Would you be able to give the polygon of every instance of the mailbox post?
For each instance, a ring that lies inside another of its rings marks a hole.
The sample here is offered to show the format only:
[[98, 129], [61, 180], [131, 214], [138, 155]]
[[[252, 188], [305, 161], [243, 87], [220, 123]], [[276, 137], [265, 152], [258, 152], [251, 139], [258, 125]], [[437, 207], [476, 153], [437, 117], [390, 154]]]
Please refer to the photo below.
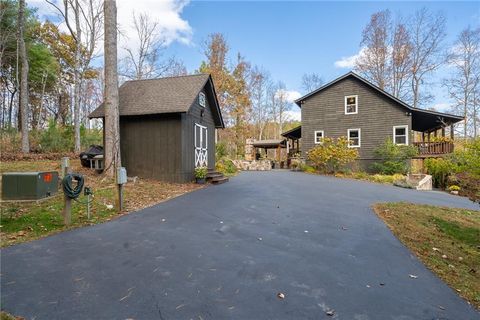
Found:
[[128, 182], [127, 181], [127, 174], [126, 169], [125, 167], [121, 167], [117, 169], [117, 173], [116, 178], [117, 178], [118, 196], [118, 211], [119, 213], [123, 211], [123, 185]]

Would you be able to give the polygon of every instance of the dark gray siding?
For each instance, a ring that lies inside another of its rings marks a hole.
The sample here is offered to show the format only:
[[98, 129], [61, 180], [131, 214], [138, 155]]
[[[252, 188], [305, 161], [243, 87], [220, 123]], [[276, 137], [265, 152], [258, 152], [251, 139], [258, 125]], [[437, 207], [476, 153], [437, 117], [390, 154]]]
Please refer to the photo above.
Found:
[[181, 114], [165, 114], [161, 115], [135, 116], [125, 116], [120, 118], [121, 151], [122, 165], [126, 167], [129, 176], [137, 176], [145, 178], [152, 178], [165, 181], [174, 182], [185, 182], [181, 166], [182, 162], [181, 118]]
[[[215, 126], [213, 116], [210, 107], [210, 103], [207, 98], [205, 109], [198, 104], [198, 97], [194, 102], [188, 113], [182, 115], [182, 129], [183, 135], [182, 139], [183, 159], [182, 157], [183, 165], [183, 174], [186, 180], [193, 179], [194, 167], [195, 167], [194, 136], [194, 128], [196, 123], [207, 127], [207, 131], [208, 141], [207, 145], [208, 149], [208, 168], [215, 169]], [[201, 116], [201, 111], [204, 110], [203, 116]]]
[[[385, 141], [386, 137], [393, 137], [393, 126], [407, 125], [411, 132], [411, 116], [406, 115], [406, 110], [395, 102], [355, 78], [346, 78], [319, 92], [305, 101], [301, 108], [302, 128], [302, 154], [306, 157], [306, 152], [315, 146], [314, 141], [314, 131], [323, 130], [326, 137], [337, 138], [341, 136], [347, 136], [347, 130], [361, 128], [361, 146], [358, 150], [360, 160], [374, 159], [374, 149]], [[345, 114], [344, 102], [345, 96], [358, 95], [358, 114]], [[408, 140], [411, 141], [411, 135]]]

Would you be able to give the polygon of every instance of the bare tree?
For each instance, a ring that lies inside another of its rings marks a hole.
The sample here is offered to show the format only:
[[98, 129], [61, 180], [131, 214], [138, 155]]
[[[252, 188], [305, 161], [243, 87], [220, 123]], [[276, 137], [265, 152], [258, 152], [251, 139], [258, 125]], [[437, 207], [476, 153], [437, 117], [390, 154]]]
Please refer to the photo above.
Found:
[[20, 79], [20, 94], [19, 98], [20, 120], [20, 125], [22, 140], [22, 153], [29, 153], [30, 149], [29, 142], [29, 132], [28, 127], [29, 115], [28, 92], [28, 74], [29, 68], [25, 43], [24, 39], [25, 17], [25, 0], [19, 0], [18, 20], [17, 39], [17, 47], [21, 70]]
[[265, 128], [270, 118], [269, 110], [268, 105], [268, 92], [272, 85], [271, 81], [270, 76], [266, 71], [256, 66], [252, 68], [250, 78], [250, 83], [249, 85], [251, 93], [252, 113], [251, 111], [250, 119], [256, 127], [257, 139], [262, 140], [264, 136]]
[[74, 92], [73, 96], [74, 102], [74, 143], [76, 152], [80, 151], [81, 146], [80, 135], [80, 91], [82, 86], [83, 76], [89, 66], [94, 54], [98, 41], [101, 37], [102, 7], [100, 0], [63, 0], [63, 6], [57, 5], [53, 0], [46, 0], [46, 2], [53, 6], [57, 10], [64, 21], [75, 43], [74, 80], [73, 79]]
[[366, 51], [357, 59], [355, 69], [363, 74], [368, 79], [382, 89], [385, 90], [390, 82], [391, 70], [390, 71], [389, 57], [391, 49], [390, 46], [390, 38], [392, 26], [391, 17], [389, 10], [385, 10], [372, 14], [370, 21], [364, 29], [362, 35], [361, 47]]
[[445, 38], [446, 20], [444, 16], [440, 13], [433, 14], [424, 7], [415, 13], [410, 22], [409, 26], [409, 30], [411, 37], [412, 50], [411, 55], [412, 62], [411, 73], [412, 105], [416, 108], [429, 101], [428, 95], [422, 87], [427, 83], [429, 75], [445, 62], [442, 53], [442, 43]]
[[404, 23], [401, 20], [396, 23], [393, 31], [391, 56], [390, 57], [391, 82], [390, 93], [396, 97], [404, 100], [408, 100], [408, 94], [407, 89], [411, 76], [410, 72], [412, 64], [411, 56], [412, 46], [409, 33]]
[[447, 89], [451, 98], [454, 102], [453, 110], [465, 117], [464, 123], [463, 134], [467, 138], [469, 123], [472, 127], [472, 134], [475, 138], [477, 132], [478, 104], [478, 97], [477, 95], [480, 90], [480, 28], [474, 29], [468, 27], [460, 33], [448, 57], [448, 63], [454, 68], [450, 78], [444, 80], [443, 84]]
[[287, 111], [290, 111], [291, 105], [288, 100], [287, 91], [284, 82], [278, 82], [272, 89], [270, 92], [272, 118], [278, 129], [274, 131], [274, 137], [278, 139], [283, 131], [284, 122], [288, 120]]
[[306, 94], [307, 93], [308, 93], [315, 90], [322, 86], [324, 82], [322, 78], [319, 74], [315, 73], [310, 73], [308, 74], [304, 74], [302, 77], [302, 88]]
[[169, 75], [181, 75], [186, 73], [186, 69], [182, 62], [172, 57], [162, 60], [162, 58], [165, 48], [165, 41], [162, 39], [158, 22], [154, 20], [146, 13], [138, 14], [133, 13], [134, 26], [138, 43], [138, 47], [133, 47], [127, 46], [123, 48], [128, 53], [123, 62], [122, 75], [130, 79], [146, 79]]
[[119, 119], [119, 103], [118, 86], [117, 63], [117, 23], [116, 19], [117, 13], [116, 4], [116, 0], [104, 0], [104, 16], [105, 22], [104, 26], [105, 34], [104, 40], [105, 80], [104, 100], [105, 112], [105, 150], [104, 156], [105, 158], [105, 170], [106, 174], [112, 177], [116, 174], [116, 168], [121, 167], [120, 148]]

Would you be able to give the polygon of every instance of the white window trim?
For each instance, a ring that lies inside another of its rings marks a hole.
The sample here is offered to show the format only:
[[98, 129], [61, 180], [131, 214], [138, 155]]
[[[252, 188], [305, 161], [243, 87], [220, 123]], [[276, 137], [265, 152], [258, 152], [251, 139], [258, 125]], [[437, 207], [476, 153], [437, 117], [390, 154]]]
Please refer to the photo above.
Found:
[[[361, 129], [359, 128], [352, 128], [354, 129], [349, 129], [347, 130], [348, 146], [350, 148], [360, 148], [361, 146]], [[353, 131], [358, 131], [358, 145], [350, 145], [350, 132]]]
[[[205, 93], [201, 92], [200, 91], [198, 98], [198, 102], [201, 107], [205, 108], [206, 106], [206, 97]], [[202, 101], [202, 97], [203, 99], [203, 106], [201, 102]]]
[[[318, 131], [314, 131], [314, 143], [317, 144], [322, 144], [323, 142], [324, 136], [325, 138], [324, 134], [324, 130], [316, 130]], [[317, 133], [320, 132], [322, 133], [322, 141], [317, 141]]]
[[[409, 145], [409, 134], [408, 125], [401, 125], [399, 126], [393, 126], [393, 143], [399, 145]], [[396, 143], [396, 139], [397, 135], [396, 134], [396, 129], [399, 128], [403, 128], [405, 129], [406, 143]]]
[[[345, 96], [344, 101], [344, 110], [346, 115], [353, 114], [358, 114], [358, 95], [348, 95], [350, 96]], [[347, 99], [354, 97], [355, 97], [355, 112], [347, 112]]]

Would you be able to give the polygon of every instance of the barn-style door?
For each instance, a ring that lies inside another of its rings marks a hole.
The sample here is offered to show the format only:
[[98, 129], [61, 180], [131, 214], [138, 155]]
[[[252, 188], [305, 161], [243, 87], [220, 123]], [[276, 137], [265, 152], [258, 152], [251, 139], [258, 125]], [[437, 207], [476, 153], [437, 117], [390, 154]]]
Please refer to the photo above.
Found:
[[207, 127], [195, 123], [195, 131], [194, 135], [195, 143], [195, 167], [204, 167], [208, 166], [208, 155], [207, 132]]

